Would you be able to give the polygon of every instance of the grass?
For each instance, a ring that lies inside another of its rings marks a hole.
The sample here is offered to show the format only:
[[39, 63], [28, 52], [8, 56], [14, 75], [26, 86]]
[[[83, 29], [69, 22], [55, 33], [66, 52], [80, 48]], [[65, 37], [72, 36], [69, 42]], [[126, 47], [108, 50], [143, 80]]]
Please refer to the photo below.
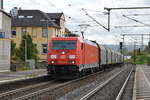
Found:
[[25, 67], [18, 67], [17, 66], [16, 71], [21, 71], [30, 70], [30, 68], [28, 67], [23, 66]]
[[[148, 64], [148, 59], [149, 59], [148, 54], [144, 53], [146, 54], [142, 54], [135, 56], [135, 62], [134, 61], [134, 57], [131, 57], [133, 58], [128, 61], [135, 63], [136, 65], [137, 64]], [[149, 60], [149, 61], [150, 61], [150, 60]]]

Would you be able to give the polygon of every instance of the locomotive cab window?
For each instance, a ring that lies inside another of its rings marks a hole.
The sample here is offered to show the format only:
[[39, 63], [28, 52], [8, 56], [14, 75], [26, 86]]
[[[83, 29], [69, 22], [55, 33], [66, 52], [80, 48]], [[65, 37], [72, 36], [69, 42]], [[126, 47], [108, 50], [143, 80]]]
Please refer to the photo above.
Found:
[[53, 40], [52, 43], [52, 49], [58, 50], [59, 49], [63, 49], [72, 50], [76, 49], [76, 40]]

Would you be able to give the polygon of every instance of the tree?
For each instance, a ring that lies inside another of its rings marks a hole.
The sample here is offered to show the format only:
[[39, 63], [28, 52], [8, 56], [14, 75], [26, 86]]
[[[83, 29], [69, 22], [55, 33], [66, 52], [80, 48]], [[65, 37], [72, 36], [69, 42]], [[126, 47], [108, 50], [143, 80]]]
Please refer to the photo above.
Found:
[[[35, 59], [36, 62], [38, 60], [38, 56], [36, 55], [38, 55], [38, 51], [35, 44], [34, 44], [30, 35], [28, 33], [26, 36], [25, 34], [22, 38], [20, 46], [17, 51], [17, 53], [16, 53], [19, 58], [23, 61], [25, 61], [25, 56], [26, 54], [27, 58], [26, 59]], [[26, 53], [25, 55], [25, 50], [28, 50], [26, 51], [27, 55]]]
[[128, 56], [128, 52], [129, 53], [127, 48], [126, 47], [122, 48], [122, 50], [120, 50], [120, 48], [116, 51], [121, 52], [122, 52], [122, 54], [126, 56], [127, 54]]
[[144, 51], [150, 53], [150, 43], [149, 41], [147, 46], [146, 46]]
[[11, 58], [12, 60], [16, 60], [17, 56], [16, 58], [16, 53], [17, 47], [16, 49], [16, 44], [12, 39], [11, 42]]
[[16, 44], [12, 39], [11, 41], [11, 56], [14, 56], [16, 52]]

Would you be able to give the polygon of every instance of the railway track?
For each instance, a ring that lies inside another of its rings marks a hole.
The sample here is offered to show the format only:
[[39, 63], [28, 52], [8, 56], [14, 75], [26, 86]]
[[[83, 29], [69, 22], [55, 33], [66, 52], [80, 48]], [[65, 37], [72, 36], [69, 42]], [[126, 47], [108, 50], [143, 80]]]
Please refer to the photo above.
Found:
[[117, 96], [116, 99], [117, 100], [122, 100], [121, 97], [122, 97], [126, 87], [128, 83], [134, 69], [133, 66], [130, 72], [123, 85], [121, 89], [120, 90], [120, 91]]
[[[56, 84], [52, 85], [54, 86], [50, 85], [49, 86], [49, 87], [41, 89], [35, 92], [29, 94], [29, 93], [25, 95], [18, 97], [12, 100], [29, 100], [27, 99], [32, 100], [35, 96], [37, 98], [38, 97], [39, 100], [39, 97], [37, 96], [40, 96], [41, 100], [42, 98], [40, 95], [43, 95], [44, 93], [51, 92], [58, 89], [66, 86], [70, 84], [78, 81], [83, 80], [91, 76], [95, 76], [95, 75], [103, 72], [98, 72], [96, 73], [82, 77], [78, 79], [69, 81], [68, 82], [60, 83], [59, 83], [55, 81]], [[50, 98], [55, 99], [53, 97]]]
[[[35, 98], [35, 97], [39, 99], [39, 97], [42, 98], [41, 95], [46, 94], [44, 93], [55, 91], [53, 90], [58, 90], [60, 88], [64, 88], [68, 85], [76, 82], [77, 83], [82, 80], [84, 80], [93, 76], [94, 78], [97, 74], [101, 74], [106, 72], [98, 72], [96, 73], [82, 77], [78, 79], [66, 82], [61, 83], [54, 80], [51, 84], [51, 81], [50, 83], [44, 83], [43, 86], [41, 85], [30, 86], [28, 87], [23, 88], [8, 92], [4, 93], [0, 95], [0, 99], [7, 100], [13, 100], [11, 99], [16, 100], [26, 100]], [[108, 72], [113, 70], [114, 69], [109, 69], [109, 71]], [[46, 86], [44, 86], [46, 84], [48, 85]], [[40, 88], [41, 86], [43, 87], [41, 88]], [[53, 82], [53, 86], [52, 84]]]
[[25, 87], [10, 91], [6, 92], [0, 94], [0, 100], [12, 99], [25, 95], [25, 94], [35, 92], [40, 89], [49, 87], [51, 84], [51, 86], [55, 84], [57, 84], [53, 81], [49, 81], [47, 82], [43, 82], [38, 84], [32, 85]]
[[10, 91], [16, 89], [24, 87], [31, 85], [37, 84], [42, 82], [46, 82], [53, 79], [50, 79], [50, 77], [45, 75], [44, 76], [40, 76], [28, 78], [19, 79], [13, 80], [4, 81], [0, 82], [0, 94], [4, 92]]
[[[21, 88], [13, 90], [6, 92], [0, 94], [0, 100], [13, 100], [11, 99], [16, 100], [22, 100], [29, 99], [36, 95], [38, 95], [42, 93], [47, 92], [49, 90], [51, 90], [64, 86], [73, 82], [76, 81], [86, 78], [93, 75], [97, 74], [98, 73], [94, 73], [94, 74], [83, 77], [82, 78], [70, 81], [66, 81], [68, 82], [62, 80], [62, 81], [55, 80], [43, 82], [33, 85], [28, 86]], [[97, 72], [100, 73], [102, 72]]]
[[[91, 91], [87, 93], [87, 94], [80, 98], [80, 100], [99, 100], [99, 99], [99, 96], [103, 96], [98, 94], [98, 92], [102, 92], [104, 91], [100, 91], [106, 87], [106, 85], [110, 84], [111, 82], [115, 80], [115, 78], [116, 78], [121, 75], [124, 71], [124, 69], [122, 70], [113, 76], [111, 77], [106, 81], [101, 84]], [[121, 98], [123, 94], [127, 84], [131, 75], [133, 71], [133, 66], [132, 68], [128, 75], [121, 88], [115, 99], [114, 98], [113, 96], [111, 99], [111, 97], [108, 99], [107, 97], [107, 99], [104, 97], [103, 99], [101, 98], [100, 100], [122, 100]], [[106, 91], [104, 92], [106, 93], [108, 92]], [[111, 88], [110, 89], [111, 91]]]
[[[61, 100], [61, 96], [62, 98], [63, 96], [71, 91], [74, 91], [75, 89], [82, 88], [82, 87], [91, 83], [95, 81], [95, 82], [107, 80], [109, 76], [109, 80], [113, 79], [113, 78], [118, 76], [123, 70], [125, 70], [126, 69], [121, 70], [123, 67], [122, 68], [118, 67], [119, 68], [110, 69], [105, 72], [99, 72], [89, 75], [85, 76], [75, 80], [59, 82], [55, 80], [38, 84], [22, 88], [7, 92], [0, 94], [0, 100], [37, 100], [39, 99], [44, 100], [48, 99], [53, 100], [57, 100], [55, 99]], [[115, 72], [119, 72], [119, 73], [114, 75]], [[104, 86], [104, 83], [107, 84], [105, 81], [103, 84]], [[80, 99], [83, 100], [87, 100], [85, 99]], [[70, 99], [65, 99], [68, 100]], [[79, 100], [78, 98], [77, 100]], [[122, 71], [119, 71], [120, 70]]]

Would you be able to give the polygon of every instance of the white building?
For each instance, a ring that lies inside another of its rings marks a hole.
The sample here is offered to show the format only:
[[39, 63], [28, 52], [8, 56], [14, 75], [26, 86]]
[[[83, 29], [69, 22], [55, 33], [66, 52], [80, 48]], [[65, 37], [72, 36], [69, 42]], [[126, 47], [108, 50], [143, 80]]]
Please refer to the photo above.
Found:
[[0, 10], [0, 72], [5, 71], [9, 71], [10, 69], [10, 48], [11, 46], [10, 47], [11, 39], [10, 41], [11, 33], [11, 16], [7, 13], [2, 10]]

